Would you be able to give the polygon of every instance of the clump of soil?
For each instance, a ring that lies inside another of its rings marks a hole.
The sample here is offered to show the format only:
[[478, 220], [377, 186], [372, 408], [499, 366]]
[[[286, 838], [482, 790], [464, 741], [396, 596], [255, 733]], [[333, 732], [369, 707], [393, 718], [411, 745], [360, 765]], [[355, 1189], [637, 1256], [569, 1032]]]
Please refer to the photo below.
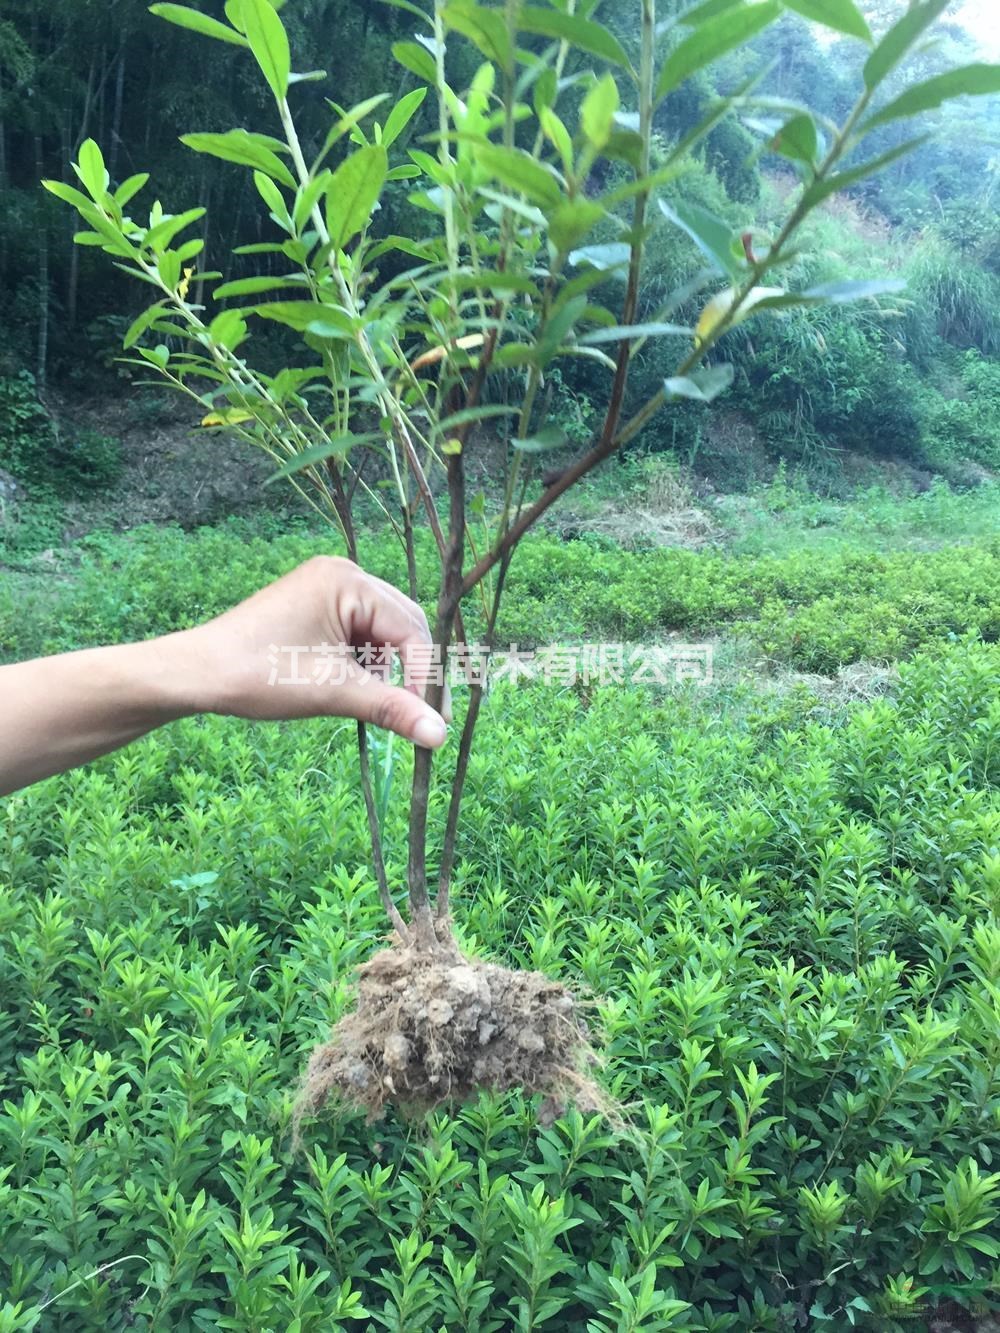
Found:
[[543, 1093], [542, 1120], [550, 1123], [570, 1102], [582, 1110], [609, 1112], [608, 1098], [588, 1074], [598, 1062], [579, 1002], [567, 988], [538, 972], [519, 972], [464, 956], [449, 933], [433, 949], [397, 943], [376, 954], [359, 969], [357, 1007], [338, 1022], [328, 1042], [314, 1049], [295, 1107], [296, 1138], [301, 1119], [330, 1103], [365, 1112], [370, 1122], [379, 1118], [389, 1103], [411, 1114], [470, 1099], [481, 1090], [503, 1091], [518, 1088], [528, 1095]]

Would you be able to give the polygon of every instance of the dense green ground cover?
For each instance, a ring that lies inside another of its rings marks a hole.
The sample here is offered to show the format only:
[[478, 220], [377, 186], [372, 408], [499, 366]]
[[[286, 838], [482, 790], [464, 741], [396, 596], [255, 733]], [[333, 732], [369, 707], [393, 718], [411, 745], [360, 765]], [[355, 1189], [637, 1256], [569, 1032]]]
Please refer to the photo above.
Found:
[[[1000, 1273], [1000, 645], [1000, 585], [1000, 547], [980, 531], [968, 542], [919, 553], [837, 542], [772, 556], [619, 549], [540, 536], [519, 553], [502, 637], [523, 643], [749, 628], [781, 659], [810, 666], [910, 655], [892, 698], [835, 710], [803, 687], [770, 693], [729, 682], [716, 691], [498, 685], [487, 700], [461, 841], [456, 914], [468, 948], [564, 977], [593, 992], [607, 1037], [607, 1082], [626, 1108], [628, 1133], [577, 1115], [543, 1129], [519, 1099], [490, 1100], [419, 1125], [332, 1120], [309, 1127], [304, 1157], [289, 1152], [289, 1101], [306, 1052], [351, 1001], [350, 970], [376, 946], [383, 925], [370, 875], [348, 723], [258, 727], [214, 718], [180, 724], [96, 765], [6, 800], [0, 819], [0, 1328], [517, 1331], [846, 1329], [923, 1330], [937, 1301], [988, 1307]], [[166, 630], [212, 614], [317, 549], [308, 531], [257, 536], [236, 524], [187, 535], [170, 529], [87, 539], [64, 581], [10, 576], [0, 590], [3, 652], [15, 656]], [[403, 577], [390, 546], [371, 537], [365, 561], [390, 578]], [[403, 878], [402, 802], [389, 816], [389, 861]], [[397, 747], [397, 792], [407, 779]]]
[[[518, 553], [510, 575], [511, 594], [499, 624], [499, 642], [533, 646], [584, 637], [632, 641], [678, 632], [692, 634], [724, 630], [751, 635], [771, 658], [806, 670], [826, 672], [860, 659], [887, 663], [923, 647], [972, 632], [989, 642], [1000, 638], [1000, 539], [995, 533], [913, 555], [911, 549], [877, 550], [864, 540], [814, 547], [807, 537], [779, 555], [665, 549], [631, 552], [599, 539], [565, 542], [548, 535], [533, 535]], [[339, 551], [335, 536], [302, 530], [276, 536], [256, 537], [243, 521], [186, 534], [179, 529], [145, 528], [126, 536], [92, 536], [81, 541], [82, 563], [58, 590], [50, 573], [44, 577], [42, 602], [33, 613], [21, 579], [0, 580], [0, 655], [24, 656], [105, 641], [124, 641], [186, 626], [223, 610], [319, 550]], [[367, 568], [402, 586], [406, 580], [405, 563], [392, 538], [384, 534], [365, 542], [361, 555]], [[425, 543], [419, 565], [429, 588], [433, 563]]]
[[[906, 666], [897, 697], [820, 726], [803, 697], [774, 703], [686, 694], [501, 687], [491, 697], [473, 773], [456, 908], [469, 947], [581, 981], [604, 999], [609, 1081], [634, 1128], [625, 1138], [579, 1115], [541, 1130], [518, 1099], [482, 1103], [420, 1125], [335, 1120], [309, 1128], [305, 1158], [288, 1155], [289, 1094], [306, 1050], [350, 1001], [349, 970], [374, 947], [382, 924], [365, 856], [347, 725], [321, 722], [265, 729], [214, 719], [180, 725], [103, 762], [7, 801], [0, 833], [0, 1114], [3, 1328], [527, 1330], [784, 1329], [799, 1325], [893, 1329], [895, 1315], [956, 1292], [967, 1305], [996, 1286], [1000, 1228], [1000, 1029], [1000, 649], [963, 646]], [[402, 822], [389, 832], [396, 872], [402, 869]], [[120, 1259], [122, 1264], [69, 1290], [73, 1281]]]

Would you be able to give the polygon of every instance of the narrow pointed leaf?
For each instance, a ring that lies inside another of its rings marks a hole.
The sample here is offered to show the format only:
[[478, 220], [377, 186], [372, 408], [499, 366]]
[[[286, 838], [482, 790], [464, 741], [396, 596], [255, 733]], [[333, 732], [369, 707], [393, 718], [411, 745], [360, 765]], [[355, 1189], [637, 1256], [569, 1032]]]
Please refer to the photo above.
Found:
[[924, 0], [912, 7], [886, 32], [866, 61], [864, 68], [864, 81], [869, 90], [874, 90], [903, 59], [924, 32], [949, 6], [952, 0]]
[[764, 2], [738, 6], [727, 10], [701, 24], [670, 53], [661, 71], [657, 85], [656, 96], [658, 100], [677, 87], [693, 74], [728, 52], [743, 44], [776, 19], [782, 13], [778, 0], [764, 0]]
[[570, 43], [576, 48], [626, 69], [630, 68], [630, 62], [627, 54], [616, 37], [599, 23], [554, 9], [550, 10], [532, 6], [523, 6], [518, 13], [518, 27], [521, 31]]
[[88, 138], [80, 147], [77, 167], [80, 178], [88, 191], [95, 200], [101, 200], [108, 189], [109, 179], [101, 150], [94, 140]]
[[540, 453], [563, 447], [568, 443], [568, 436], [564, 430], [556, 426], [548, 426], [538, 431], [531, 437], [523, 439], [513, 439], [511, 443], [514, 449], [525, 453]]
[[283, 287], [302, 285], [301, 279], [260, 276], [255, 276], [224, 283], [215, 289], [213, 295], [215, 300], [252, 295], [256, 295]]
[[908, 141], [865, 163], [813, 184], [804, 194], [803, 202], [807, 209], [811, 209], [836, 192], [844, 190], [882, 169], [889, 164], [915, 150], [928, 140], [929, 135], [923, 135], [915, 139]]
[[129, 177], [115, 190], [114, 195], [115, 202], [121, 207], [127, 205], [136, 194], [141, 191], [148, 182], [150, 173], [135, 173]]
[[381, 436], [373, 434], [358, 435], [346, 434], [335, 439], [308, 448], [295, 455], [264, 481], [265, 486], [332, 458], [343, 458], [353, 447], [381, 440]]
[[586, 138], [599, 152], [605, 148], [611, 136], [620, 102], [619, 92], [613, 76], [608, 73], [590, 89], [583, 101], [580, 114], [580, 124]]
[[587, 265], [601, 272], [627, 269], [631, 258], [631, 249], [626, 243], [609, 243], [581, 248], [573, 251], [569, 256], [569, 262], [572, 266]]
[[302, 301], [267, 302], [253, 308], [255, 314], [284, 324], [300, 332], [311, 332], [323, 337], [347, 338], [353, 336], [354, 326], [346, 311], [317, 302]]
[[276, 99], [281, 102], [287, 95], [291, 67], [288, 37], [283, 24], [274, 7], [268, 0], [241, 0], [241, 11], [247, 39], [254, 56]]
[[170, 245], [176, 235], [186, 227], [203, 217], [206, 211], [204, 207], [200, 207], [188, 210], [180, 215], [166, 218], [147, 232], [144, 243], [154, 250], [163, 249]]
[[563, 196], [559, 183], [551, 173], [528, 153], [522, 150], [489, 143], [483, 143], [475, 149], [476, 160], [502, 184], [523, 194], [529, 199], [544, 208], [554, 209], [562, 202]]
[[157, 303], [140, 314], [132, 323], [127, 331], [123, 340], [123, 348], [127, 350], [133, 347], [139, 339], [163, 312], [164, 307], [161, 303]]
[[733, 232], [726, 223], [699, 205], [678, 203], [672, 207], [661, 199], [658, 204], [665, 216], [689, 235], [703, 255], [724, 275], [737, 279], [745, 273], [745, 266], [737, 259], [732, 250]]
[[209, 37], [246, 48], [249, 44], [243, 36], [232, 28], [194, 9], [174, 3], [156, 3], [148, 6], [151, 13], [181, 27], [188, 29]]
[[804, 296], [812, 300], [835, 304], [844, 304], [883, 295], [897, 293], [906, 289], [907, 283], [903, 279], [848, 280], [837, 280], [816, 285], [805, 291]]
[[487, 59], [497, 64], [501, 69], [510, 70], [515, 59], [507, 23], [502, 11], [476, 4], [473, 0], [454, 0], [442, 10], [442, 17], [445, 24], [468, 38]]
[[801, 162], [811, 167], [816, 165], [818, 146], [818, 135], [815, 123], [810, 114], [797, 114], [784, 124], [770, 144], [771, 150], [791, 160]]
[[786, 6], [809, 20], [850, 36], [856, 37], [867, 42], [872, 42], [872, 35], [867, 22], [853, 0], [785, 0]]
[[432, 84], [436, 84], [436, 68], [434, 60], [426, 48], [415, 42], [397, 42], [392, 45], [392, 53], [397, 62], [426, 82]]
[[1000, 65], [977, 63], [948, 71], [910, 88], [869, 119], [864, 128], [869, 130], [894, 120], [913, 116], [938, 107], [945, 102], [959, 97], [992, 95], [1000, 93]]
[[426, 97], [427, 88], [417, 88], [399, 100], [389, 113], [382, 131], [382, 145], [386, 148], [390, 147], [400, 135], [420, 108]]
[[728, 389], [732, 384], [734, 377], [734, 368], [730, 363], [694, 370], [689, 376], [668, 378], [664, 382], [664, 388], [669, 396], [675, 398], [679, 397], [705, 403], [709, 403]]
[[91, 200], [79, 190], [63, 182], [44, 178], [41, 183], [47, 191], [63, 201], [70, 204], [86, 215], [93, 211], [94, 206]]
[[620, 326], [598, 329], [587, 334], [580, 339], [581, 345], [593, 345], [620, 342], [626, 340], [664, 336], [691, 336], [692, 328], [671, 323], [650, 322], [633, 325]]
[[238, 128], [225, 133], [196, 133], [181, 136], [181, 142], [195, 151], [207, 154], [261, 171], [289, 186], [294, 187], [295, 181], [290, 171], [276, 154], [285, 147], [279, 141]]
[[349, 240], [366, 226], [381, 192], [388, 168], [386, 149], [381, 145], [368, 145], [344, 160], [333, 174], [327, 190], [326, 201], [327, 222], [332, 245], [342, 249]]

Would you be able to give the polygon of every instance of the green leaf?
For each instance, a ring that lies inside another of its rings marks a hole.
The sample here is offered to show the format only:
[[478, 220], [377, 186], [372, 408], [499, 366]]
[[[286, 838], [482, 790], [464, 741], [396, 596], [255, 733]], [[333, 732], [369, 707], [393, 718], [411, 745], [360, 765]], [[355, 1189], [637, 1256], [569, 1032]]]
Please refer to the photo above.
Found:
[[631, 68], [627, 54], [616, 37], [599, 23], [554, 9], [550, 10], [532, 6], [522, 6], [517, 14], [518, 30], [569, 43], [577, 49], [598, 57], [625, 69]]
[[863, 128], [867, 131], [896, 119], [910, 117], [940, 106], [944, 102], [963, 96], [982, 96], [1000, 93], [1000, 65], [975, 63], [948, 71], [910, 88], [869, 119]]
[[603, 328], [590, 332], [580, 339], [581, 345], [593, 345], [620, 342], [624, 340], [663, 336], [680, 336], [691, 337], [694, 331], [689, 327], [669, 323], [650, 322], [641, 324]]
[[437, 73], [434, 59], [425, 47], [415, 42], [396, 42], [391, 46], [392, 53], [397, 62], [420, 78], [432, 85], [436, 83]]
[[93, 203], [88, 197], [74, 187], [63, 182], [50, 179], [43, 179], [41, 183], [46, 190], [64, 202], [69, 203], [79, 211], [85, 211], [88, 215], [93, 212]]
[[242, 35], [226, 25], [194, 9], [173, 3], [156, 3], [149, 6], [149, 12], [179, 26], [219, 40], [243, 47], [250, 45]]
[[816, 166], [818, 147], [818, 137], [816, 125], [811, 115], [803, 113], [794, 116], [786, 123], [771, 142], [770, 146], [773, 151], [789, 159], [802, 162], [811, 167]]
[[124, 207], [148, 182], [150, 173], [137, 173], [127, 178], [114, 192], [114, 200], [119, 207]]
[[442, 10], [442, 18], [445, 24], [468, 38], [487, 59], [497, 64], [501, 69], [509, 71], [513, 67], [514, 53], [506, 21], [502, 12], [479, 5], [472, 0], [454, 0]]
[[409, 0], [383, 0], [383, 2], [407, 12], [421, 20], [428, 25], [428, 27], [433, 28], [433, 18]]
[[246, 36], [253, 54], [278, 102], [283, 101], [287, 95], [291, 65], [288, 37], [283, 24], [274, 7], [268, 0], [241, 0], [241, 12]]
[[188, 210], [182, 214], [166, 218], [148, 231], [145, 238], [145, 244], [155, 251], [160, 251], [168, 247], [176, 235], [185, 228], [201, 218], [206, 212], [205, 208], [201, 207]]
[[781, 4], [776, 0], [764, 0], [764, 2], [737, 6], [706, 21], [680, 43], [669, 55], [661, 71], [656, 90], [656, 99], [660, 100], [694, 73], [710, 64], [723, 55], [746, 42], [778, 17], [781, 12]]
[[567, 128], [561, 119], [549, 106], [541, 105], [538, 111], [538, 118], [544, 134], [556, 148], [561, 159], [564, 171], [568, 178], [572, 173], [574, 157], [572, 138]]
[[328, 103], [337, 114], [339, 118], [330, 129], [325, 139], [324, 144], [313, 165], [314, 176], [327, 155], [336, 142], [355, 128], [360, 122], [383, 102], [388, 100], [388, 94], [380, 94], [364, 100], [347, 111], [328, 99]]
[[877, 279], [848, 281], [838, 280], [815, 285], [802, 294], [809, 299], [835, 304], [843, 304], [877, 296], [895, 293], [905, 290], [907, 283], [901, 279]]
[[216, 300], [257, 294], [282, 287], [298, 285], [293, 279], [264, 276], [255, 276], [224, 283], [214, 290], [213, 296]]
[[556, 426], [548, 426], [539, 430], [531, 437], [523, 439], [513, 439], [511, 443], [514, 449], [526, 453], [540, 453], [563, 447], [569, 442], [568, 434], [561, 428]]
[[599, 221], [605, 216], [605, 210], [598, 204], [582, 198], [564, 200], [550, 215], [548, 221], [549, 236], [558, 254], [565, 254], [579, 244]]
[[357, 435], [353, 434], [346, 434], [331, 440], [312, 446], [296, 454], [265, 480], [264, 485], [268, 485], [331, 458], [344, 458], [352, 447], [381, 440], [382, 436], [374, 434]]
[[863, 179], [881, 170], [892, 162], [914, 150], [927, 141], [930, 135], [923, 135], [915, 139], [910, 140], [865, 163], [813, 184], [803, 195], [802, 204], [809, 211], [834, 193], [848, 188]]
[[140, 348], [137, 349], [141, 356], [162, 370], [165, 369], [169, 361], [169, 348], [163, 344], [159, 344], [154, 349]]
[[381, 142], [385, 148], [390, 147], [405, 129], [424, 101], [427, 93], [427, 88], [418, 88], [405, 95], [390, 111], [382, 131]]
[[289, 232], [294, 230], [285, 199], [281, 192], [270, 177], [260, 171], [254, 171], [254, 178], [255, 185], [262, 199], [277, 222]]
[[853, 0], [784, 0], [787, 7], [797, 12], [807, 19], [847, 35], [855, 37], [870, 43], [872, 36], [869, 26]]
[[609, 73], [597, 82], [590, 90], [582, 103], [580, 115], [580, 124], [585, 136], [592, 146], [600, 151], [605, 148], [611, 136], [615, 118], [620, 104], [619, 92], [613, 76]]
[[254, 314], [277, 321], [300, 332], [309, 332], [321, 337], [350, 338], [355, 334], [354, 326], [347, 312], [340, 308], [318, 302], [302, 301], [267, 302], [254, 307]]
[[912, 6], [883, 36], [867, 59], [864, 68], [864, 81], [868, 90], [874, 90], [900, 62], [926, 29], [945, 11], [952, 0], [925, 0]]
[[518, 415], [519, 408], [497, 405], [493, 405], [460, 410], [437, 423], [432, 430], [432, 438], [436, 438], [454, 431], [461, 426], [501, 417]]
[[562, 201], [563, 195], [557, 179], [543, 166], [525, 151], [484, 142], [475, 149], [476, 161], [501, 183], [511, 189], [521, 192], [529, 199], [546, 209], [555, 209]]
[[241, 129], [234, 129], [225, 133], [200, 133], [181, 135], [181, 142], [195, 151], [259, 170], [289, 186], [294, 188], [296, 183], [290, 171], [276, 154], [278, 150], [285, 151], [285, 146], [278, 140]]
[[350, 239], [367, 225], [384, 183], [388, 167], [386, 151], [382, 145], [369, 145], [346, 158], [334, 172], [326, 192], [326, 213], [331, 242], [337, 249], [342, 249]]
[[[703, 0], [677, 18], [676, 22], [688, 26], [696, 26], [716, 16], [741, 4], [744, 0]], [[674, 21], [668, 19], [665, 24], [672, 26]]]
[[579, 293], [554, 309], [541, 331], [536, 347], [534, 359], [538, 365], [543, 366], [558, 354], [559, 350], [587, 309], [587, 296]]
[[679, 397], [705, 403], [709, 403], [729, 388], [734, 380], [734, 367], [728, 363], [716, 366], [703, 368], [693, 371], [690, 376], [669, 378], [664, 381], [664, 389], [670, 397]]
[[233, 351], [246, 338], [248, 330], [243, 311], [238, 309], [230, 309], [222, 312], [215, 317], [209, 326], [209, 335], [217, 343]]
[[664, 216], [687, 233], [704, 256], [724, 275], [734, 279], [743, 277], [747, 268], [735, 255], [732, 247], [733, 233], [729, 225], [699, 205], [678, 202], [673, 208], [661, 199], [659, 205]]
[[136, 318], [129, 327], [123, 340], [123, 348], [127, 350], [133, 347], [139, 339], [163, 312], [163, 304], [157, 303], [147, 309]]
[[[544, 228], [547, 222], [546, 215], [533, 205], [513, 195], [481, 186], [478, 192], [480, 196], [493, 202], [494, 207], [487, 207], [484, 211], [490, 219], [497, 222], [501, 221], [504, 209], [510, 211], [536, 228]], [[411, 196], [411, 201], [415, 200], [415, 196]]]
[[108, 189], [109, 179], [101, 150], [94, 140], [88, 138], [80, 147], [76, 170], [83, 184], [96, 202], [101, 202]]
[[293, 225], [297, 233], [301, 233], [312, 216], [313, 211], [328, 188], [333, 173], [324, 169], [298, 190], [293, 209]]
[[624, 270], [629, 266], [631, 259], [631, 249], [628, 244], [617, 242], [580, 248], [569, 255], [569, 263], [574, 266], [585, 264], [604, 273], [618, 269]]

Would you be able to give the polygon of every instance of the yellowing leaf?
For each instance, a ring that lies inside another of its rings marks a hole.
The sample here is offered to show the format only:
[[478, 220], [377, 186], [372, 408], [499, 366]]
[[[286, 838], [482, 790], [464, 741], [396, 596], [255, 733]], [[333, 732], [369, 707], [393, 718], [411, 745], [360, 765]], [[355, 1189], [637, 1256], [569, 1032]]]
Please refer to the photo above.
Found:
[[221, 411], [211, 413], [205, 416], [200, 423], [202, 427], [221, 427], [235, 425], [254, 419], [253, 414], [243, 409], [235, 408], [228, 408]]
[[464, 350], [469, 350], [483, 345], [485, 339], [483, 334], [470, 334], [457, 339], [448, 346], [441, 345], [431, 349], [417, 357], [410, 365], [410, 369], [415, 371], [430, 365], [438, 363], [445, 359], [453, 348]]
[[[696, 325], [694, 339], [696, 346], [700, 346], [709, 339], [728, 313], [738, 293], [735, 288], [730, 287], [725, 289], [711, 298], [705, 306]], [[762, 301], [785, 295], [783, 289], [771, 287], [757, 287], [752, 289], [731, 321], [729, 327], [734, 327], [744, 321]]]
[[190, 284], [191, 279], [195, 271], [194, 266], [184, 268], [182, 279], [178, 285], [177, 294], [181, 300], [186, 299]]
[[462, 450], [462, 442], [457, 438], [451, 438], [444, 442], [440, 447], [441, 453], [447, 456], [456, 456], [461, 454]]

